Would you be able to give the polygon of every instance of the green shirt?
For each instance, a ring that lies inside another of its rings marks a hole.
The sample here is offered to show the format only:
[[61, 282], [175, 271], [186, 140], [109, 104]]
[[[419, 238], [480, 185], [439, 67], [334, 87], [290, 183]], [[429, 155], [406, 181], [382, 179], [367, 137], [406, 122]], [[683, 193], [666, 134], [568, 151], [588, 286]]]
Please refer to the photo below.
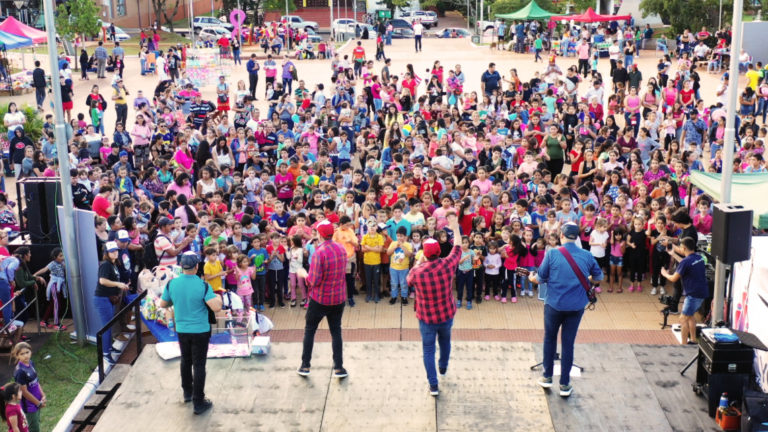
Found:
[[169, 282], [163, 292], [162, 299], [172, 304], [174, 308], [175, 325], [177, 333], [205, 333], [210, 331], [211, 327], [208, 321], [208, 309], [205, 303], [216, 296], [210, 286], [197, 276], [182, 274]]
[[546, 142], [545, 142], [547, 149], [547, 153], [550, 159], [557, 160], [564, 159], [564, 151], [560, 145], [561, 141], [556, 138], [550, 136], [546, 138]]
[[534, 43], [534, 45], [535, 49], [539, 49], [539, 50], [543, 48], [543, 43], [541, 38], [537, 38]]

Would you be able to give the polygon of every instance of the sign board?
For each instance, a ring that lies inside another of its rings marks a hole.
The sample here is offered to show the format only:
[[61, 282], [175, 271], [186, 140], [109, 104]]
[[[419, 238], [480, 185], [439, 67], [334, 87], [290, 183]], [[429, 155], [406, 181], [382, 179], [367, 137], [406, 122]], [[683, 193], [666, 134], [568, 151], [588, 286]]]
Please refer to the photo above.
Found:
[[391, 19], [391, 11], [388, 9], [382, 9], [377, 11], [378, 15], [378, 18], [387, 19]]

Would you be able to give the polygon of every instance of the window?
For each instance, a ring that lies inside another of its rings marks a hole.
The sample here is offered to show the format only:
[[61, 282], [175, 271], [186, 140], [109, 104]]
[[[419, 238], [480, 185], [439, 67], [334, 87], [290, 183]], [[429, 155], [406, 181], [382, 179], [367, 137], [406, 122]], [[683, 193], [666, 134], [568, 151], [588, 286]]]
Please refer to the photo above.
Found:
[[126, 0], [117, 0], [116, 7], [116, 12], [118, 16], [126, 16], [127, 12], [126, 7]]

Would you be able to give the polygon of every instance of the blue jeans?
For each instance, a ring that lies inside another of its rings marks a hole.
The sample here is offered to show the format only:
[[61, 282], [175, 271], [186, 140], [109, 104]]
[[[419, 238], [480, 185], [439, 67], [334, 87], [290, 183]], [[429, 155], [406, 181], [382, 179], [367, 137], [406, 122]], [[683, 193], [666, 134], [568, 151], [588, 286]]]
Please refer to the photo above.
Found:
[[544, 319], [545, 331], [543, 349], [543, 355], [544, 377], [553, 377], [554, 360], [557, 347], [558, 333], [562, 327], [561, 342], [561, 370], [560, 385], [568, 385], [570, 381], [570, 373], [573, 362], [574, 342], [584, 310], [570, 311], [558, 311], [549, 305], [545, 305], [544, 312]]
[[366, 300], [378, 300], [380, 297], [380, 287], [381, 277], [380, 266], [377, 264], [374, 265], [364, 264], [364, 271], [366, 283], [367, 290], [366, 294]]
[[[114, 315], [114, 306], [110, 301], [108, 297], [98, 296], [94, 296], [93, 299], [95, 309], [99, 317], [99, 330], [112, 319]], [[112, 345], [111, 328], [103, 334], [102, 341], [102, 351], [104, 355], [109, 355]]]
[[409, 270], [395, 270], [390, 267], [391, 296], [393, 298], [398, 298], [398, 291], [403, 299], [408, 296], [408, 288], [406, 278], [408, 274]]
[[437, 373], [435, 366], [435, 343], [436, 337], [440, 348], [439, 368], [447, 368], [449, 360], [451, 348], [451, 331], [453, 319], [437, 324], [428, 324], [419, 320], [419, 327], [422, 338], [423, 360], [426, 371], [428, 381], [430, 385], [438, 385]]
[[718, 144], [712, 143], [710, 143], [710, 159], [714, 159], [716, 154], [717, 150], [721, 149], [723, 146]]
[[11, 301], [12, 295], [11, 287], [8, 281], [0, 278], [0, 301], [4, 306], [2, 309], [2, 313], [5, 325], [13, 321], [13, 310]]
[[466, 289], [466, 301], [470, 302], [473, 300], [474, 282], [474, 271], [472, 270], [465, 272], [461, 270], [457, 270], [456, 277], [457, 299], [459, 301], [461, 301], [464, 294], [465, 287]]
[[762, 97], [758, 99], [758, 106], [757, 111], [755, 115], [762, 115], [762, 120], [764, 124], [766, 121], [766, 116], [768, 113], [768, 99]]

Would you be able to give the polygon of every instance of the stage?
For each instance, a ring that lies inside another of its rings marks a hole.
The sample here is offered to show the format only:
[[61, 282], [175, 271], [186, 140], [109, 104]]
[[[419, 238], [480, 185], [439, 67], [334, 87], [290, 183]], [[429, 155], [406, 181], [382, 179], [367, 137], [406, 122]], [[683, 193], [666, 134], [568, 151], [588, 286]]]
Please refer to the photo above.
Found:
[[586, 367], [581, 376], [571, 378], [575, 393], [568, 399], [560, 398], [556, 392], [547, 393], [534, 383], [541, 371], [531, 371], [530, 366], [541, 360], [541, 344], [525, 342], [460, 342], [454, 342], [447, 376], [441, 380], [439, 398], [429, 396], [419, 342], [349, 342], [344, 345], [344, 365], [351, 375], [342, 381], [331, 378], [331, 351], [329, 343], [315, 343], [311, 377], [303, 378], [294, 372], [300, 364], [301, 343], [274, 343], [268, 357], [208, 360], [206, 394], [214, 403], [213, 410], [201, 416], [193, 416], [191, 406], [183, 404], [177, 360], [162, 361], [152, 345], [146, 347], [93, 431], [133, 430], [138, 431], [386, 431], [609, 431], [715, 431], [720, 430], [706, 412], [706, 402], [691, 391], [695, 367], [682, 376], [678, 373], [697, 352], [695, 347], [615, 344], [576, 344], [576, 363]]

